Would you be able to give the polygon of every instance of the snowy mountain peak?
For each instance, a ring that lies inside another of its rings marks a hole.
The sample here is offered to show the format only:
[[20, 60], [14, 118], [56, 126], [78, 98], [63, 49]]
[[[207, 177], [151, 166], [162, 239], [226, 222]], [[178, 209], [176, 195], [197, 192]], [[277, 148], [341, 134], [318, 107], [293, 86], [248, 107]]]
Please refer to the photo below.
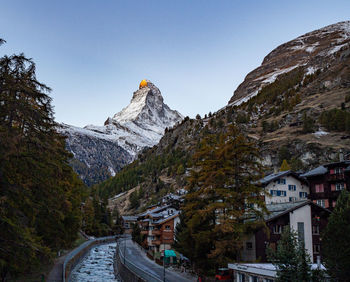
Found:
[[121, 111], [114, 115], [113, 120], [120, 123], [124, 123], [130, 121], [135, 121], [144, 109], [152, 100], [154, 104], [163, 105], [163, 98], [159, 89], [152, 83], [148, 80], [142, 80], [147, 82], [146, 86], [141, 87], [141, 83], [139, 89], [133, 93], [133, 96], [129, 105]]
[[[163, 135], [166, 128], [172, 127], [183, 119], [183, 116], [175, 110], [171, 110], [164, 102], [160, 90], [151, 82], [147, 80], [141, 84], [139, 89], [134, 92], [130, 104], [112, 117], [108, 117], [103, 126], [88, 125], [82, 128], [67, 125], [63, 125], [59, 130], [67, 137], [67, 147], [81, 163], [86, 163], [88, 168], [93, 167], [107, 167], [109, 171], [119, 171], [121, 167], [130, 162], [136, 157], [139, 151], [146, 147], [151, 147], [157, 144]], [[120, 162], [116, 166], [113, 162], [107, 161], [106, 152], [109, 148], [114, 151], [118, 150], [124, 154]]]

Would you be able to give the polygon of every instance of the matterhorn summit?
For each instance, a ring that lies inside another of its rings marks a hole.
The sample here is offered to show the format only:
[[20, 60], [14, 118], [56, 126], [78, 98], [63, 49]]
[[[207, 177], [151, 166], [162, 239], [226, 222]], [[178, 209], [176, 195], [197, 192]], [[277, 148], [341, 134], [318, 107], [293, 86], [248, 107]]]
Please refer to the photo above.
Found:
[[[103, 126], [88, 125], [82, 128], [72, 126], [63, 124], [60, 131], [68, 137], [66, 142], [68, 150], [72, 152], [74, 156], [73, 166], [85, 182], [89, 184], [100, 181], [120, 170], [125, 165], [134, 160], [139, 152], [146, 147], [151, 147], [157, 144], [163, 135], [166, 128], [170, 128], [183, 119], [183, 116], [175, 110], [171, 110], [164, 102], [160, 90], [151, 82], [147, 80], [142, 80], [138, 90], [134, 92], [130, 104], [112, 117], [108, 117]], [[101, 176], [96, 178], [96, 168]], [[88, 181], [86, 177], [94, 179]]]

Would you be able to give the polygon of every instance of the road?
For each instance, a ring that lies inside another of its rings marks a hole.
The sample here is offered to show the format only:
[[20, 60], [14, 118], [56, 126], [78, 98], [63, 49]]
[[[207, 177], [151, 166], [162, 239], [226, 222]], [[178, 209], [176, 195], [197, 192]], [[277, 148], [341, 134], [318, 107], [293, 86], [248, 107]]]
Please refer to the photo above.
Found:
[[[146, 272], [152, 275], [158, 279], [153, 279], [148, 281], [163, 281], [163, 274], [164, 268], [148, 258], [145, 253], [141, 250], [139, 246], [134, 243], [131, 239], [125, 239], [119, 242], [121, 249], [121, 261], [123, 264], [124, 248], [124, 242], [125, 244], [125, 255], [126, 261], [131, 263], [141, 270], [138, 274], [142, 277], [142, 271]], [[165, 276], [165, 281], [170, 282], [181, 282], [196, 281], [196, 278], [192, 277], [187, 273], [182, 273], [168, 270], [167, 268]]]

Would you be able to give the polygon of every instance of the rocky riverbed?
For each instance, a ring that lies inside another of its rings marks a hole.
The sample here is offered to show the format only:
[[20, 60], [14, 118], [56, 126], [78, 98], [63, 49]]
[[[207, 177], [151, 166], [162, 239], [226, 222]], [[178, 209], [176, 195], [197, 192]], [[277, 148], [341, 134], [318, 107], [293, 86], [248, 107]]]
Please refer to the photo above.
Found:
[[106, 282], [111, 281], [121, 281], [116, 277], [115, 277], [113, 265], [114, 256], [116, 249], [116, 243], [106, 244], [97, 246], [92, 248], [82, 260], [73, 270], [70, 277], [69, 281], [73, 282], [90, 281], [102, 281]]

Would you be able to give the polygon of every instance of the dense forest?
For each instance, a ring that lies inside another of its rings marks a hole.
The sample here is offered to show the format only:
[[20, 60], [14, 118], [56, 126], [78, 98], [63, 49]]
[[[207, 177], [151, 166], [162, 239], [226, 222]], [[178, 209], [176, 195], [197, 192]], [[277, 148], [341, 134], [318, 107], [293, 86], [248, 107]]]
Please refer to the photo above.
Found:
[[51, 99], [48, 95], [50, 88], [38, 81], [36, 77], [36, 67], [34, 62], [23, 54], [0, 57], [0, 227], [0, 275], [2, 280], [30, 271], [42, 262], [46, 262], [53, 258], [58, 250], [69, 248], [77, 237], [81, 222], [81, 204], [84, 193], [84, 185], [69, 165], [70, 153], [65, 150], [65, 138], [58, 134], [56, 130], [57, 125], [54, 120]]

